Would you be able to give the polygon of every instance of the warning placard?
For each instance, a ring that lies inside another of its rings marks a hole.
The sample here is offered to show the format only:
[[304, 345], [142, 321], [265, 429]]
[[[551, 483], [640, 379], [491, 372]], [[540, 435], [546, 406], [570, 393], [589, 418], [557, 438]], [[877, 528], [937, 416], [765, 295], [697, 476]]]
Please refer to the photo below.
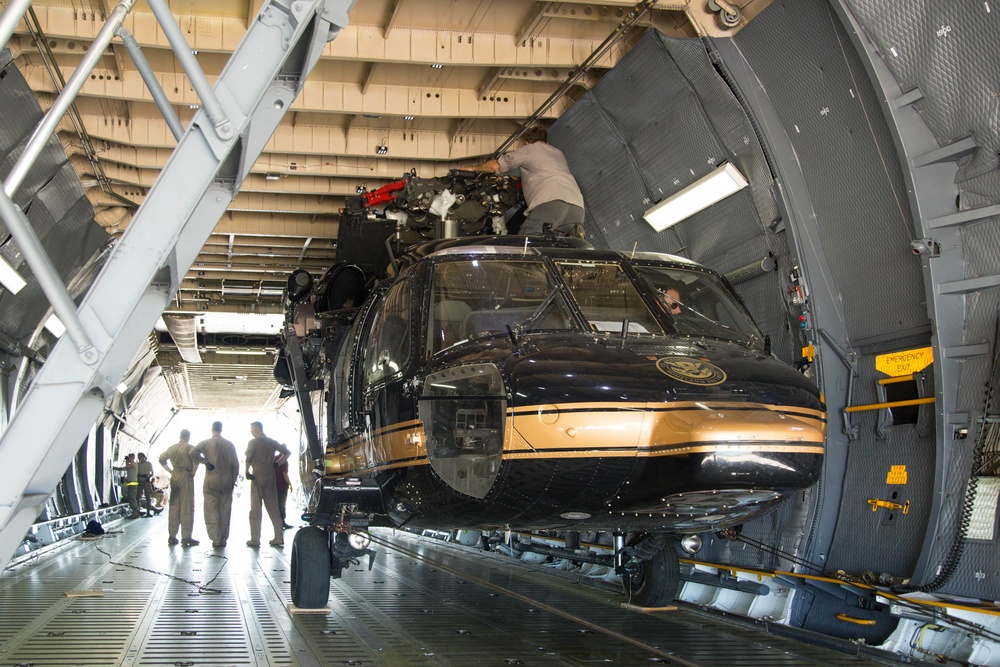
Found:
[[881, 372], [892, 377], [899, 377], [911, 375], [922, 370], [933, 363], [933, 355], [932, 346], [916, 349], [880, 355], [876, 356], [876, 369]]

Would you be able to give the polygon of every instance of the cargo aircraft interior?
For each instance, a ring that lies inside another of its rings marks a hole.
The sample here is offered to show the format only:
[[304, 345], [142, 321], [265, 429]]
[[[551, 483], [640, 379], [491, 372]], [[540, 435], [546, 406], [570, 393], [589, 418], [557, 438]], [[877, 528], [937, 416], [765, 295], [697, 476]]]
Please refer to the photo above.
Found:
[[[0, 667], [130, 666], [857, 665], [1000, 665], [1000, 62], [1000, 3], [984, 0], [137, 0], [2, 0], [0, 10]], [[541, 223], [548, 204], [584, 217]], [[539, 202], [568, 179], [580, 193]]]

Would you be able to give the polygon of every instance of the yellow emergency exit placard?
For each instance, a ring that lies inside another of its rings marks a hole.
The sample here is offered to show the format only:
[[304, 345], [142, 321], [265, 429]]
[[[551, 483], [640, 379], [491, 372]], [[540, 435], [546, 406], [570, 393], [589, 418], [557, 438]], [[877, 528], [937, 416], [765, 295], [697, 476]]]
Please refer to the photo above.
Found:
[[890, 470], [887, 475], [886, 482], [887, 485], [906, 485], [908, 480], [908, 473], [905, 465], [892, 465]]
[[933, 363], [933, 352], [931, 346], [922, 348], [879, 355], [876, 358], [876, 369], [881, 372], [892, 377], [899, 377], [911, 375], [922, 370]]

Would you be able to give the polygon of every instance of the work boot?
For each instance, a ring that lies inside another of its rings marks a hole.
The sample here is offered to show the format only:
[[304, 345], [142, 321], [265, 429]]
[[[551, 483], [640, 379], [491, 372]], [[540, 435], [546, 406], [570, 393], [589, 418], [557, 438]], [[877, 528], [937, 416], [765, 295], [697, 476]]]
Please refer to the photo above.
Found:
[[178, 538], [174, 537], [169, 537], [168, 540], [168, 545], [175, 545], [179, 544]]
[[247, 547], [258, 548], [260, 545], [259, 541], [253, 540], [248, 540], [246, 543]]
[[273, 547], [283, 547], [284, 543], [282, 539], [276, 538], [269, 541], [269, 545]]
[[191, 538], [186, 538], [181, 541], [182, 546], [195, 546], [201, 543], [199, 541]]

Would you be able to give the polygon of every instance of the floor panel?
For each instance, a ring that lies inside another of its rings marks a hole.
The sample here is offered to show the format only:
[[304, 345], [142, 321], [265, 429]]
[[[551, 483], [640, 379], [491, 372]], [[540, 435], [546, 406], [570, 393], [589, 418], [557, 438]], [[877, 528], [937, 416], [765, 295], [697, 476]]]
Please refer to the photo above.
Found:
[[[234, 533], [226, 549], [166, 545], [166, 516], [108, 525], [109, 534], [95, 541], [76, 541], [5, 572], [0, 579], [0, 666], [115, 665], [185, 667], [291, 665], [465, 666], [540, 665], [773, 665], [792, 666], [857, 664], [863, 657], [816, 647], [689, 609], [647, 614], [623, 609], [621, 594], [586, 584], [582, 579], [515, 564], [499, 556], [392, 531], [378, 532], [378, 557], [371, 573], [357, 565], [333, 582], [329, 614], [290, 614], [285, 607], [289, 599], [290, 549], [247, 548], [243, 517], [234, 518]], [[103, 591], [103, 597], [66, 597], [65, 591]], [[293, 530], [284, 537], [290, 545]]]

